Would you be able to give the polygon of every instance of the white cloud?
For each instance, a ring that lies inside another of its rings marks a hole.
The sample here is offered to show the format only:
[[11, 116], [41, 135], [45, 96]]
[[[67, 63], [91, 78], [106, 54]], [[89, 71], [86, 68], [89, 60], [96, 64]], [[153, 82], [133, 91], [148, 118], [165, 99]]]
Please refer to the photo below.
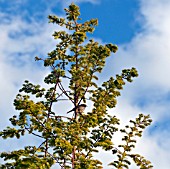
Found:
[[[169, 145], [170, 141], [170, 137], [169, 133], [158, 133], [155, 135], [150, 136], [148, 135], [144, 135], [143, 139], [139, 140], [138, 144], [136, 148], [136, 152], [138, 153], [139, 152], [147, 159], [149, 159], [152, 163], [154, 167], [154, 168], [158, 168], [169, 169], [170, 151]], [[161, 145], [160, 143], [155, 141], [156, 140], [160, 140], [160, 136], [161, 138]]]
[[[116, 55], [109, 59], [107, 66], [109, 67], [109, 72], [114, 71], [118, 73], [125, 68], [136, 67], [139, 72], [139, 77], [134, 80], [133, 84], [127, 85], [122, 93], [122, 97], [119, 99], [117, 109], [116, 107], [115, 112], [118, 112], [120, 117], [124, 123], [137, 114], [141, 112], [145, 114], [150, 113], [153, 120], [153, 127], [156, 122], [160, 122], [166, 119], [170, 118], [170, 100], [168, 99], [170, 90], [170, 80], [169, 76], [170, 72], [170, 22], [169, 18], [170, 14], [170, 1], [166, 0], [140, 0], [140, 16], [136, 16], [141, 23], [142, 28], [140, 32], [136, 33], [135, 37], [129, 43], [125, 44], [119, 46], [119, 50]], [[153, 162], [154, 168], [158, 168], [169, 169], [169, 159], [170, 155], [169, 146], [170, 142], [169, 127], [157, 125], [152, 134], [146, 133], [139, 143], [136, 152], [143, 154], [147, 158]], [[161, 127], [161, 131], [158, 129]]]
[[170, 68], [170, 32], [168, 28], [170, 27], [169, 14], [170, 16], [170, 3], [165, 3], [165, 1], [161, 1], [155, 0], [157, 1], [141, 1], [141, 10], [142, 16], [141, 25], [143, 28], [141, 32], [137, 33], [130, 43], [125, 44], [119, 46], [119, 50], [116, 55], [109, 59], [108, 65], [110, 72], [113, 71], [120, 72], [124, 68], [136, 67], [139, 72], [139, 76], [133, 83], [131, 88], [129, 84], [128, 86], [132, 89], [128, 91], [131, 96], [140, 97], [150, 98], [152, 102], [157, 102], [159, 98], [161, 93], [162, 96], [168, 94], [167, 92], [170, 91], [170, 80], [169, 76]]
[[169, 12], [170, 1], [168, 0], [161, 0], [163, 1], [157, 0], [152, 0], [148, 1], [144, 0], [141, 0], [141, 13], [145, 18], [145, 22], [144, 26], [147, 30], [152, 31], [154, 30], [158, 32], [162, 32], [164, 34], [170, 34], [169, 28], [170, 22], [168, 18], [166, 17], [169, 15], [170, 11]]
[[[0, 27], [0, 40], [1, 38], [0, 45], [0, 79], [1, 83], [0, 94], [1, 92], [0, 101], [0, 105], [5, 105], [0, 107], [3, 117], [1, 120], [1, 125], [5, 124], [6, 120], [3, 120], [3, 118], [9, 117], [13, 111], [12, 103], [14, 98], [22, 84], [25, 79], [29, 79], [36, 83], [41, 82], [44, 75], [48, 69], [41, 70], [41, 65], [34, 61], [34, 57], [37, 55], [40, 57], [45, 57], [48, 51], [51, 51], [55, 45], [55, 41], [53, 40], [51, 35], [55, 27], [46, 23], [43, 24], [35, 22], [29, 23], [23, 20], [18, 16], [8, 16], [7, 14], [1, 13], [0, 16], [1, 20]], [[56, 26], [55, 29], [59, 29]]]

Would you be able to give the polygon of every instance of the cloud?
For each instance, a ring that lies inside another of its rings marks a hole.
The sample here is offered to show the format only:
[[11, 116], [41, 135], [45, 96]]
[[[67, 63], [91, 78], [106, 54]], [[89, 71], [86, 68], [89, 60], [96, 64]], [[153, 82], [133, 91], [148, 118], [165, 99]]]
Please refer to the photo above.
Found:
[[169, 125], [167, 121], [165, 125], [165, 120], [170, 118], [170, 101], [169, 97], [170, 89], [170, 80], [169, 76], [170, 70], [170, 22], [169, 18], [170, 14], [170, 2], [166, 0], [151, 0], [149, 1], [143, 0], [140, 1], [140, 13], [136, 17], [141, 26], [140, 32], [137, 32], [133, 39], [128, 43], [119, 45], [119, 50], [117, 54], [109, 58], [107, 66], [110, 69], [104, 70], [108, 72], [113, 72], [120, 73], [121, 70], [125, 68], [136, 67], [139, 72], [139, 77], [135, 79], [133, 83], [126, 86], [122, 92], [122, 96], [118, 99], [118, 103], [117, 107], [114, 111], [119, 114], [119, 116], [124, 124], [131, 118], [135, 117], [137, 113], [142, 113], [146, 114], [150, 113], [153, 120], [152, 126], [146, 132], [143, 137], [138, 144], [137, 152], [143, 154], [147, 158], [153, 162], [154, 168], [160, 168], [169, 169], [169, 161], [168, 157], [170, 157], [169, 144], [170, 144]]
[[1, 125], [5, 124], [6, 120], [2, 120], [4, 118], [7, 119], [13, 112], [12, 103], [14, 98], [22, 84], [25, 79], [29, 79], [35, 83], [42, 82], [43, 76], [47, 73], [48, 69], [42, 69], [41, 63], [34, 62], [34, 58], [37, 54], [40, 57], [45, 57], [47, 54], [47, 52], [52, 50], [56, 43], [53, 39], [51, 35], [54, 29], [58, 29], [59, 28], [52, 25], [48, 25], [48, 23], [37, 23], [36, 21], [28, 22], [24, 20], [19, 16], [10, 16], [5, 13], [0, 13], [0, 17], [1, 21], [0, 26], [0, 33], [0, 76], [1, 86], [0, 90], [1, 96], [0, 95], [1, 105], [3, 105], [0, 109], [3, 117], [1, 119]]
[[117, 55], [110, 58], [108, 66], [110, 70], [118, 72], [124, 68], [136, 67], [139, 72], [139, 77], [133, 82], [137, 85], [133, 86], [138, 94], [130, 92], [135, 97], [141, 97], [145, 96], [147, 100], [148, 99], [152, 99], [151, 101], [156, 103], [158, 101], [162, 103], [160, 96], [164, 97], [166, 102], [169, 94], [170, 88], [170, 80], [169, 75], [170, 69], [169, 64], [170, 66], [170, 33], [169, 29], [170, 23], [169, 19], [170, 11], [170, 3], [164, 3], [167, 1], [161, 1], [155, 0], [157, 1], [141, 1], [141, 15], [140, 13], [142, 31], [137, 33], [130, 43], [128, 43], [121, 45], [117, 54]]
[[166, 0], [161, 0], [163, 1], [157, 0], [151, 0], [149, 1], [141, 0], [141, 13], [145, 18], [145, 24], [143, 25], [144, 27], [145, 28], [150, 31], [151, 29], [151, 31], [155, 30], [155, 31], [164, 33], [169, 34], [169, 26], [170, 22], [167, 17], [168, 16], [170, 12], [169, 11], [170, 1]]

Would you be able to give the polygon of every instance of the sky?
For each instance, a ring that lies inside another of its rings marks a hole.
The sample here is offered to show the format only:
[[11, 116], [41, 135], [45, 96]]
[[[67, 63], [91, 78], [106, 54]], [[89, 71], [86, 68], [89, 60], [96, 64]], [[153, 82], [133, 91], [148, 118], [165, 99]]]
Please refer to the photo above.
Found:
[[[48, 0], [48, 2], [44, 0], [17, 0], [13, 1], [9, 0], [0, 0], [0, 86], [0, 111], [1, 115], [0, 122], [0, 130], [10, 124], [8, 119], [13, 115], [17, 113], [14, 109], [13, 105], [13, 101], [18, 91], [25, 79], [27, 79], [34, 83], [42, 83], [44, 76], [48, 74], [49, 70], [42, 68], [44, 67], [33, 60], [35, 56], [43, 57], [54, 48], [56, 43], [51, 36], [54, 30], [62, 29], [55, 25], [48, 24], [47, 16], [50, 14], [55, 14], [62, 17], [64, 14], [63, 8], [67, 7], [72, 1], [80, 6], [82, 20], [88, 20], [92, 18], [98, 18], [99, 24], [94, 33], [90, 36], [103, 44], [108, 43], [118, 44], [119, 49], [117, 53], [107, 59], [106, 65], [101, 76], [101, 80], [106, 80], [111, 76], [120, 73], [122, 69], [134, 67], [139, 71], [139, 77], [135, 79], [133, 83], [127, 84], [119, 97], [117, 106], [113, 111], [120, 119], [123, 126], [127, 124], [129, 120], [135, 118], [140, 113], [149, 114], [153, 120], [152, 125], [145, 131], [143, 136], [139, 141], [135, 150], [152, 162], [154, 168], [169, 169], [170, 159], [170, 89], [170, 80], [169, 76], [170, 70], [170, 11], [170, 0], [73, 0]], [[21, 140], [13, 139], [4, 141], [0, 138], [0, 151], [9, 151], [27, 143], [40, 141], [33, 138], [22, 138]], [[109, 162], [110, 157], [104, 154], [98, 157], [104, 159], [104, 163]], [[131, 169], [137, 169], [133, 165]], [[104, 168], [108, 168], [105, 163]]]

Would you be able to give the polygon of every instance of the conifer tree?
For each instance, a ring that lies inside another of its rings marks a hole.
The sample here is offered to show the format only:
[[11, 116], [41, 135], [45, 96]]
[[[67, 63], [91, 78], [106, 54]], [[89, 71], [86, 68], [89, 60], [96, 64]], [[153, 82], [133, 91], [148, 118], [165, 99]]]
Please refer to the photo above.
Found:
[[[134, 68], [122, 70], [122, 73], [110, 78], [99, 86], [97, 82], [99, 75], [102, 71], [105, 65], [106, 59], [118, 50], [117, 46], [111, 43], [102, 45], [92, 39], [88, 39], [87, 34], [93, 32], [98, 23], [97, 19], [92, 19], [83, 23], [79, 17], [80, 15], [79, 7], [72, 3], [66, 10], [66, 18], [61, 18], [57, 16], [49, 15], [49, 22], [66, 28], [68, 31], [58, 31], [54, 32], [53, 37], [58, 40], [55, 49], [49, 53], [47, 58], [34, 57], [36, 61], [42, 61], [45, 67], [50, 67], [51, 72], [44, 78], [44, 82], [48, 84], [49, 88], [43, 88], [39, 85], [33, 84], [26, 79], [14, 102], [15, 109], [20, 113], [10, 118], [11, 124], [15, 127], [8, 127], [0, 132], [0, 136], [5, 139], [11, 138], [15, 137], [19, 139], [27, 134], [33, 135], [43, 140], [37, 145], [32, 145], [32, 143], [22, 149], [9, 152], [2, 152], [0, 156], [5, 162], [0, 168], [19, 169], [25, 168], [32, 169], [47, 169], [56, 164], [62, 169], [98, 169], [103, 168], [101, 159], [94, 159], [94, 153], [100, 153], [99, 148], [111, 152], [113, 158], [108, 167], [120, 169], [129, 168], [133, 159], [137, 166], [142, 169], [147, 169], [152, 168], [151, 163], [139, 154], [133, 154], [132, 151], [135, 146], [136, 141], [136, 137], [141, 137], [143, 131], [152, 121], [149, 115], [140, 114], [135, 120], [131, 120], [129, 125], [123, 129], [119, 129], [120, 120], [114, 115], [107, 112], [116, 106], [116, 100], [126, 82], [132, 82], [132, 79], [138, 76], [137, 70]], [[122, 139], [124, 144], [121, 144], [117, 147], [114, 146], [113, 136], [115, 132], [123, 132]], [[62, 111], [60, 107], [67, 107], [69, 112]], [[69, 111], [71, 103], [73, 110]], [[85, 110], [87, 104], [89, 111]]]

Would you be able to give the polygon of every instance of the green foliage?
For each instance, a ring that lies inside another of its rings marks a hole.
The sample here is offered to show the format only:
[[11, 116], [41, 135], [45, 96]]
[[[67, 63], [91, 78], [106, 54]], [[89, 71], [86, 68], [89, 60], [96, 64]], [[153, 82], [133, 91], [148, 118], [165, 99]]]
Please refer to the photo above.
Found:
[[34, 154], [37, 152], [41, 152], [41, 150], [34, 147], [28, 146], [27, 148], [26, 146], [24, 150], [21, 150], [23, 149], [17, 151], [13, 151], [9, 153], [3, 152], [0, 156], [2, 158], [4, 158], [4, 160], [14, 160], [14, 162], [8, 163], [4, 164], [6, 165], [1, 165], [0, 167], [3, 169], [9, 168], [14, 169], [12, 168], [19, 169], [23, 168], [34, 169], [38, 169], [36, 168], [42, 169], [46, 169], [50, 168], [51, 165], [54, 164], [54, 160], [51, 158], [44, 157], [40, 155]]
[[139, 137], [141, 137], [144, 129], [152, 122], [149, 115], [147, 115], [139, 114], [139, 116], [135, 121], [131, 120], [130, 119], [130, 123], [132, 123], [132, 126], [124, 126], [127, 128], [119, 130], [126, 135], [121, 139], [126, 143], [118, 146], [123, 149], [123, 151], [117, 150], [119, 149], [113, 151], [113, 154], [117, 153], [118, 160], [116, 160], [108, 165], [114, 165], [117, 168], [130, 168], [128, 167], [131, 163], [128, 158], [129, 157], [131, 157], [137, 165], [138, 167], [139, 165], [141, 169], [148, 169], [153, 167], [150, 162], [150, 161], [145, 160], [144, 157], [141, 156], [137, 154], [132, 154], [131, 152], [133, 148], [135, 148], [136, 139], [134, 138]]
[[[44, 78], [44, 82], [49, 85], [49, 88], [43, 88], [39, 85], [35, 85], [26, 80], [15, 99], [14, 102], [15, 109], [19, 111], [19, 116], [14, 115], [10, 120], [12, 124], [16, 128], [8, 127], [0, 132], [0, 136], [5, 139], [13, 137], [19, 138], [28, 134], [41, 138], [41, 142], [36, 146], [27, 146], [23, 149], [17, 151], [13, 151], [9, 153], [3, 152], [0, 156], [7, 162], [1, 165], [1, 168], [26, 168], [35, 169], [33, 168], [47, 169], [56, 163], [62, 168], [67, 169], [71, 168], [78, 169], [98, 169], [103, 168], [100, 160], [93, 157], [94, 153], [98, 152], [100, 147], [106, 151], [112, 151], [113, 155], [117, 154], [118, 159], [109, 164], [119, 169], [123, 168], [127, 168], [130, 164], [129, 158], [133, 159], [136, 164], [141, 168], [152, 168], [151, 163], [138, 154], [132, 154], [131, 151], [135, 146], [137, 136], [141, 137], [143, 130], [147, 126], [152, 122], [149, 116], [140, 115], [135, 121], [131, 120], [132, 126], [126, 126], [126, 130], [120, 130], [125, 135], [122, 139], [125, 143], [116, 148], [113, 143], [113, 134], [119, 130], [118, 127], [120, 123], [119, 119], [115, 116], [108, 114], [108, 109], [116, 107], [117, 99], [126, 82], [132, 82], [133, 78], [138, 76], [137, 70], [134, 68], [122, 70], [121, 74], [110, 78], [100, 86], [97, 85], [97, 80], [105, 65], [106, 59], [118, 50], [118, 46], [111, 44], [101, 45], [92, 39], [88, 40], [87, 33], [92, 33], [95, 27], [98, 23], [97, 19], [93, 19], [82, 23], [79, 17], [80, 14], [79, 7], [72, 3], [66, 10], [66, 18], [60, 18], [56, 16], [49, 15], [49, 22], [66, 27], [67, 31], [56, 31], [53, 35], [54, 39], [59, 40], [54, 50], [48, 53], [48, 57], [44, 59], [36, 56], [35, 61], [43, 61], [45, 67], [51, 67], [51, 72]], [[65, 112], [57, 112], [58, 105], [63, 106], [67, 106], [64, 101], [71, 102], [75, 110], [72, 114], [72, 117]], [[82, 103], [86, 103], [91, 101], [91, 111], [86, 113], [78, 112], [76, 108]], [[32, 100], [30, 96], [36, 96]]]

